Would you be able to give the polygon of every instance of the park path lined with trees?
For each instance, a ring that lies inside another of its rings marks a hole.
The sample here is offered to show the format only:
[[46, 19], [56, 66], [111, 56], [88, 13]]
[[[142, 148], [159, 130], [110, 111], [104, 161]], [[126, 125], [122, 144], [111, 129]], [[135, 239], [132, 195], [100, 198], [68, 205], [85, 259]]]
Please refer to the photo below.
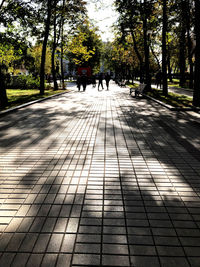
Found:
[[99, 91], [91, 86], [87, 87], [86, 92], [78, 92], [76, 86], [68, 93], [21, 109], [0, 118], [1, 133], [0, 140], [0, 266], [28, 266], [32, 267], [55, 266], [65, 267], [74, 266], [114, 266], [155, 267], [200, 266], [199, 248], [200, 250], [199, 208], [200, 199], [199, 192], [200, 181], [199, 118], [195, 113], [176, 113], [166, 110], [155, 103], [143, 98], [132, 98], [128, 93], [126, 88], [121, 88], [111, 82], [109, 91]]
[[[200, 5], [198, 0], [184, 0], [180, 1], [168, 0], [114, 0], [115, 7], [119, 14], [115, 27], [115, 40], [103, 43], [99, 34], [98, 30], [88, 17], [86, 7], [87, 1], [79, 0], [53, 0], [33, 1], [29, 2], [25, 0], [0, 0], [0, 24], [1, 28], [0, 37], [0, 104], [1, 108], [9, 105], [7, 97], [6, 90], [10, 85], [10, 79], [19, 72], [22, 66], [30, 75], [19, 78], [34, 88], [37, 88], [42, 96], [48, 83], [48, 77], [52, 76], [54, 91], [58, 89], [57, 79], [60, 78], [63, 90], [65, 87], [65, 78], [81, 66], [91, 66], [94, 75], [100, 72], [101, 66], [104, 66], [104, 71], [112, 71], [119, 79], [132, 80], [139, 77], [141, 82], [145, 82], [151, 91], [151, 83], [158, 71], [162, 71], [162, 90], [164, 95], [168, 96], [168, 80], [178, 79], [181, 87], [189, 87], [193, 92], [193, 105], [200, 106], [200, 62], [199, 42], [200, 37], [199, 20]], [[64, 60], [69, 60], [69, 73], [64, 73]], [[101, 1], [93, 0], [100, 9]]]
[[[199, 136], [200, 118], [198, 112], [172, 112], [152, 101], [141, 97], [131, 98], [128, 88], [122, 88], [111, 82], [109, 90], [99, 90], [89, 85], [84, 93], [72, 85], [68, 92], [42, 102], [19, 109], [0, 116], [0, 266], [41, 267], [47, 266], [66, 267], [76, 266], [193, 267], [200, 266], [200, 226], [199, 221], [200, 205], [200, 149]], [[152, 92], [156, 89], [150, 86], [159, 70], [162, 74], [162, 94], [168, 96], [168, 82], [174, 80], [182, 87], [189, 87], [193, 95], [193, 104], [200, 107], [200, 0], [184, 0], [114, 0], [115, 6], [119, 14], [119, 18], [115, 25], [115, 37], [113, 41], [102, 42], [98, 29], [87, 16], [86, 6], [87, 2], [82, 0], [0, 0], [0, 109], [7, 108], [10, 104], [7, 97], [8, 89], [12, 86], [16, 89], [37, 89], [41, 96], [51, 87], [57, 92], [59, 77], [61, 87], [64, 91], [66, 79], [80, 67], [91, 67], [93, 75], [103, 71], [113, 73], [117, 81], [129, 81], [137, 79], [147, 84], [147, 89]], [[64, 63], [67, 59], [69, 64], [68, 74], [64, 73]], [[93, 0], [98, 7], [103, 1]], [[27, 74], [18, 75], [22, 71]], [[15, 78], [18, 83], [14, 85]]]

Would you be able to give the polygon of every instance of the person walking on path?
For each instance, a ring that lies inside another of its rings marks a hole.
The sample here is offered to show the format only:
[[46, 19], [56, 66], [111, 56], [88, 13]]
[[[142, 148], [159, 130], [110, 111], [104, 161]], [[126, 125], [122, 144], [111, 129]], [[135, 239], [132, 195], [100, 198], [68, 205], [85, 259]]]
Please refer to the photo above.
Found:
[[77, 85], [78, 91], [80, 91], [81, 83], [81, 76], [79, 74], [77, 77], [77, 83], [76, 81]]
[[96, 76], [94, 75], [92, 75], [92, 85], [94, 89], [96, 86]]
[[162, 72], [159, 70], [156, 74], [155, 79], [156, 77], [156, 83], [157, 89], [159, 86], [161, 90], [162, 76]]
[[85, 75], [81, 75], [83, 76], [78, 75], [77, 79], [77, 83], [78, 91], [82, 90], [81, 89], [81, 85], [83, 87], [83, 91], [87, 90], [86, 89], [87, 83], [87, 76]]
[[106, 73], [105, 78], [107, 90], [109, 90], [109, 83], [111, 78], [109, 74], [110, 73]]
[[85, 75], [84, 74], [81, 78], [81, 83], [83, 87], [83, 91], [85, 91], [87, 86], [87, 76]]
[[98, 91], [99, 89], [101, 84], [102, 89], [104, 89], [103, 86], [103, 75], [101, 72], [98, 78], [98, 82], [99, 80], [98, 85]]

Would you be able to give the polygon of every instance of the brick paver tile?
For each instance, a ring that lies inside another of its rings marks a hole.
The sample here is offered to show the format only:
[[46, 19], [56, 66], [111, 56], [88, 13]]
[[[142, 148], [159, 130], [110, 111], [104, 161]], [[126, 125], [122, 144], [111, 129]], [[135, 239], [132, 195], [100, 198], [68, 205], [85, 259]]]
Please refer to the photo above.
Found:
[[31, 254], [25, 253], [20, 253], [16, 254], [16, 255], [13, 260], [13, 264], [11, 265], [18, 267], [26, 266], [26, 263], [30, 255]]
[[50, 237], [51, 237], [50, 234], [41, 234], [39, 235], [34, 247], [33, 252], [36, 253], [44, 253], [46, 250]]
[[57, 258], [58, 255], [56, 254], [50, 254], [46, 253], [44, 256], [43, 260], [41, 264], [42, 267], [44, 267], [55, 266]]
[[91, 254], [75, 254], [74, 253], [73, 258], [72, 264], [77, 265], [84, 265], [89, 266], [91, 265], [96, 266], [94, 265], [99, 266], [100, 264], [100, 256]]
[[31, 254], [30, 257], [27, 262], [27, 267], [40, 266], [41, 263], [43, 258], [43, 254]]
[[65, 234], [61, 248], [61, 252], [65, 252], [72, 253], [73, 251], [74, 246], [75, 242], [76, 235], [74, 234]]
[[71, 259], [72, 255], [68, 254], [60, 254], [58, 257], [58, 258], [57, 262], [56, 267], [70, 267], [71, 265]]
[[104, 266], [130, 266], [129, 261], [129, 257], [127, 256], [109, 255], [103, 255], [102, 264]]
[[154, 256], [153, 257], [149, 256], [131, 256], [131, 266], [142, 267], [160, 267], [160, 264], [158, 258]]
[[173, 267], [178, 266], [185, 267], [189, 267], [190, 265], [186, 258], [182, 257], [178, 257], [174, 256], [175, 257], [160, 257], [161, 266], [164, 267], [172, 266]]
[[14, 257], [15, 257], [15, 253], [4, 253], [1, 255], [0, 262], [0, 266], [7, 267], [11, 266], [11, 263]]
[[59, 252], [63, 237], [63, 234], [52, 234], [52, 235], [49, 242], [47, 249], [47, 251], [48, 253], [53, 252]]

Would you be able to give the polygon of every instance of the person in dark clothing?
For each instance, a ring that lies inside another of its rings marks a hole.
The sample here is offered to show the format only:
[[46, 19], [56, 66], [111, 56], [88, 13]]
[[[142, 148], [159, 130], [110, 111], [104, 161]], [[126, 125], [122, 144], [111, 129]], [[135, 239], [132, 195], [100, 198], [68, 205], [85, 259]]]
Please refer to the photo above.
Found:
[[98, 91], [99, 89], [101, 84], [102, 89], [104, 89], [103, 86], [103, 75], [101, 72], [98, 78], [98, 82], [99, 80], [98, 85]]
[[78, 91], [82, 90], [81, 89], [81, 85], [83, 87], [83, 91], [87, 90], [86, 89], [87, 83], [87, 76], [85, 75], [80, 75], [82, 76], [78, 75], [77, 79], [77, 83]]
[[155, 79], [156, 77], [156, 83], [158, 89], [159, 85], [161, 89], [162, 77], [162, 72], [160, 71], [159, 70], [156, 74]]
[[96, 86], [96, 76], [94, 75], [92, 75], [92, 83], [94, 89]]
[[109, 83], [111, 78], [109, 74], [107, 73], [105, 77], [106, 85], [108, 91], [109, 89]]
[[81, 78], [81, 83], [83, 87], [83, 91], [87, 90], [86, 89], [87, 83], [87, 76], [85, 75], [84, 74]]
[[78, 91], [80, 91], [81, 83], [81, 76], [79, 74], [77, 78], [77, 83]]

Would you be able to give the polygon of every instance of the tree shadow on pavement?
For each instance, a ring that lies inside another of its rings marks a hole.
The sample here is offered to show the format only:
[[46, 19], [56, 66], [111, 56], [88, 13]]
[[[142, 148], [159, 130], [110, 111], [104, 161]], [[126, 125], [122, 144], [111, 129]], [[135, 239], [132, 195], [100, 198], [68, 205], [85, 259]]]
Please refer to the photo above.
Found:
[[[36, 122], [41, 116], [45, 118], [43, 124], [37, 124], [30, 127], [35, 132], [39, 131], [39, 137], [35, 139], [25, 135], [22, 144], [22, 151], [36, 144], [40, 144], [55, 131], [59, 131], [47, 144], [51, 149], [39, 157], [44, 160], [37, 162], [37, 154], [24, 160], [20, 170], [17, 159], [15, 163], [19, 170], [4, 183], [5, 195], [10, 182], [14, 183], [12, 197], [7, 196], [5, 203], [1, 206], [7, 205], [4, 211], [8, 209], [14, 212], [9, 215], [10, 220], [1, 227], [0, 246], [0, 266], [99, 266], [133, 266], [138, 267], [145, 266], [200, 266], [199, 252], [200, 242], [199, 217], [200, 212], [199, 203], [199, 178], [200, 172], [198, 155], [198, 133], [194, 131], [190, 132], [191, 123], [179, 116], [177, 121], [173, 121], [169, 113], [164, 114], [162, 110], [145, 100], [129, 100], [123, 93], [113, 100], [116, 108], [94, 112], [90, 110], [82, 114], [83, 110], [52, 113], [49, 109], [43, 110], [36, 118]], [[62, 128], [68, 128], [67, 119], [74, 118], [81, 118], [72, 125], [85, 120], [87, 127], [77, 138], [69, 132], [62, 132]], [[57, 155], [59, 141], [64, 146]], [[124, 97], [127, 105], [119, 104]], [[194, 146], [189, 146], [194, 140]]]

